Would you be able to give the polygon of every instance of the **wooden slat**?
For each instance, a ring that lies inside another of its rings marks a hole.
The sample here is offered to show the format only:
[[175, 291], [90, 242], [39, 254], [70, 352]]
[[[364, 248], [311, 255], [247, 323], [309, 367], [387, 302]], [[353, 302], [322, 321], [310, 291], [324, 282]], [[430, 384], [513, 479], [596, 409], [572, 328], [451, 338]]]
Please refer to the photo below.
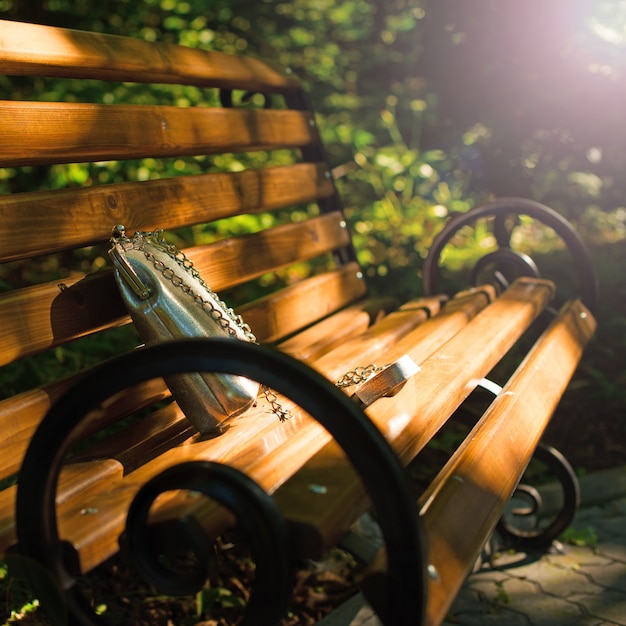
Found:
[[353, 369], [357, 366], [364, 366], [369, 364], [373, 361], [378, 365], [383, 365], [392, 361], [397, 353], [397, 346], [401, 344], [419, 328], [426, 328], [431, 321], [431, 316], [436, 316], [440, 306], [440, 300], [437, 296], [413, 300], [397, 310], [392, 312], [362, 334], [344, 342], [332, 351], [311, 363], [312, 367], [334, 382], [348, 371]]
[[171, 44], [143, 41], [131, 38], [10, 21], [0, 20], [0, 72], [6, 74], [98, 79], [119, 81], [187, 84], [208, 87], [230, 87], [250, 90], [288, 92], [299, 89], [299, 81], [291, 74], [277, 69], [258, 59], [238, 57], [219, 52], [197, 50]]
[[186, 252], [205, 281], [217, 291], [229, 286], [237, 285], [283, 267], [311, 259], [338, 248], [349, 245], [350, 240], [343, 216], [338, 211], [302, 222], [282, 225], [268, 230], [225, 240], [199, 248], [189, 248]]
[[[80, 560], [83, 568], [90, 569], [115, 552], [117, 539], [123, 528], [127, 507], [136, 492], [146, 480], [173, 464], [193, 459], [208, 459], [232, 463], [244, 471], [256, 470], [259, 481], [270, 490], [281, 483], [311, 455], [329, 440], [329, 434], [299, 409], [294, 408], [292, 418], [283, 424], [272, 414], [263, 398], [259, 398], [258, 406], [232, 421], [227, 436], [206, 440], [201, 439], [164, 452], [160, 457], [133, 472], [116, 484], [103, 485], [103, 492], [81, 502], [64, 512], [60, 523], [64, 537], [69, 537], [80, 552]], [[354, 350], [342, 348], [350, 359], [354, 359], [354, 352], [358, 351], [360, 359], [369, 359], [392, 346], [401, 337], [428, 317], [424, 307], [391, 313], [376, 326], [384, 325], [384, 329], [373, 327], [357, 339]], [[356, 364], [353, 360], [346, 362], [330, 355], [324, 359], [328, 365], [319, 365], [332, 381]], [[92, 517], [79, 516], [76, 512], [85, 507], [96, 512]], [[280, 447], [282, 451], [272, 464], [267, 462]], [[289, 442], [290, 455], [281, 446]]]
[[242, 315], [260, 341], [271, 342], [282, 339], [316, 322], [365, 295], [366, 287], [358, 265], [354, 263], [349, 263], [334, 272], [330, 272], [310, 278], [239, 308], [238, 312]]
[[0, 295], [0, 364], [5, 364], [14, 360], [64, 343], [75, 338], [128, 321], [127, 311], [121, 299], [111, 270], [83, 278], [67, 279], [62, 285], [51, 283], [18, 290]]
[[[0, 441], [0, 480], [16, 473], [19, 469], [28, 444], [38, 425], [54, 402], [71, 387], [79, 383], [80, 374], [49, 385], [15, 395], [0, 402], [0, 432], [4, 433]], [[152, 380], [127, 390], [108, 402], [97, 415], [92, 415], [82, 433], [83, 437], [93, 433], [125, 416], [166, 398], [170, 395], [162, 380]]]
[[[449, 322], [454, 326], [460, 324], [464, 327], [441, 346], [441, 337], [430, 326], [446, 328], [448, 321], [438, 317], [417, 329], [394, 347], [394, 355], [405, 353], [422, 366], [420, 371], [395, 396], [375, 402], [366, 412], [388, 439], [403, 464], [410, 462], [440, 428], [475, 387], [478, 381], [488, 373], [547, 304], [553, 292], [549, 282], [520, 279], [497, 300], [466, 323], [473, 310], [461, 306]], [[300, 531], [297, 541], [302, 551], [320, 550], [337, 541], [348, 529], [356, 515], [368, 509], [368, 499], [360, 479], [343, 453], [333, 441], [275, 495], [289, 519], [297, 523]], [[301, 490], [307, 480], [317, 484], [317, 473], [327, 488], [327, 497]], [[345, 502], [350, 502], [350, 521], [346, 516]], [[335, 477], [331, 482], [329, 474]]]
[[395, 300], [387, 298], [368, 298], [336, 313], [278, 345], [280, 350], [303, 361], [312, 362], [342, 344], [366, 331], [375, 320], [380, 319], [389, 311], [398, 306]]
[[0, 479], [4, 479], [16, 473], [19, 469], [27, 447], [37, 426], [54, 401], [69, 388], [69, 384], [64, 385], [52, 385], [47, 389], [38, 389], [13, 396], [0, 402], [0, 425], [3, 435], [0, 441]]
[[191, 156], [221, 152], [238, 152], [248, 150], [270, 150], [278, 148], [297, 148], [317, 143], [318, 138], [311, 125], [311, 113], [288, 110], [241, 110], [217, 108], [181, 108], [169, 106], [129, 105], [105, 105], [66, 103], [26, 102], [20, 103], [4, 101], [0, 103], [0, 135], [3, 139], [0, 149], [0, 167], [155, 157]]
[[[129, 321], [126, 310], [110, 269], [82, 278], [67, 279], [62, 290], [56, 282], [15, 291], [0, 295], [0, 363], [6, 363], [18, 358], [41, 351], [103, 328]], [[283, 225], [273, 229], [218, 242], [186, 251], [207, 283], [217, 292], [299, 261], [309, 259], [349, 243], [349, 236], [339, 213], [331, 213], [300, 223]], [[245, 314], [250, 316], [250, 324], [259, 338], [268, 336], [265, 322], [259, 321], [268, 310], [274, 311], [270, 302], [275, 296], [271, 296], [246, 308]], [[330, 312], [362, 295], [362, 290], [355, 291], [354, 286], [338, 304], [331, 299], [316, 308]], [[275, 297], [286, 307], [286, 300], [296, 297], [294, 289]], [[357, 271], [352, 267], [349, 271], [354, 275]], [[316, 320], [308, 316], [309, 323]], [[295, 327], [292, 322], [289, 332]]]
[[[70, 464], [63, 468], [59, 481], [60, 487], [59, 491], [60, 497], [58, 503], [60, 507], [69, 503], [83, 500], [102, 488], [103, 483], [111, 480], [120, 479], [122, 474], [122, 467], [116, 460], [103, 460], [99, 461]], [[7, 549], [16, 543], [16, 535], [14, 515], [15, 499], [17, 491], [17, 486], [12, 486], [0, 492], [0, 554], [4, 553]]]
[[246, 213], [254, 213], [312, 201], [330, 196], [335, 192], [324, 163], [303, 163], [294, 165], [228, 173], [218, 173], [132, 183], [114, 184], [89, 188], [23, 193], [0, 197], [0, 260], [7, 261], [89, 245], [109, 239], [113, 225], [125, 224], [129, 232], [153, 230], [157, 228], [172, 229]]
[[197, 431], [186, 418], [178, 406], [173, 402], [154, 412], [125, 429], [121, 433], [102, 440], [89, 447], [76, 457], [80, 460], [92, 460], [112, 457], [123, 466], [124, 474], [128, 474], [157, 456], [166, 450], [172, 448], [196, 435]]
[[[439, 626], [480, 552], [485, 538], [490, 536], [531, 457], [580, 359], [582, 352], [595, 330], [595, 319], [579, 301], [565, 304], [559, 315], [536, 343], [483, 416], [419, 500], [420, 511], [425, 529], [429, 563], [439, 575], [428, 579], [428, 600], [425, 625]], [[376, 602], [377, 577], [384, 569], [385, 558], [382, 550], [374, 560], [372, 580], [365, 588]]]

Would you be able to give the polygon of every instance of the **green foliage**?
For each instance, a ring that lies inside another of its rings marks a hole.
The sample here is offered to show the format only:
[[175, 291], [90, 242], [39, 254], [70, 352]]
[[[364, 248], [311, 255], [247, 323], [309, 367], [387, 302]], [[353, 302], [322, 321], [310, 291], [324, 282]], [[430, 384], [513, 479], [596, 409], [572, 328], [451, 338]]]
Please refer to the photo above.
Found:
[[218, 606], [224, 608], [241, 608], [245, 606], [245, 601], [241, 598], [233, 594], [231, 590], [223, 587], [209, 587], [199, 591], [196, 598], [197, 604], [197, 617], [209, 616], [214, 607]]
[[4, 366], [0, 378], [0, 398], [9, 397], [32, 387], [49, 383], [96, 364], [105, 359], [134, 348], [141, 343], [134, 328], [130, 325], [124, 327], [111, 329], [92, 336], [88, 336], [78, 340], [67, 346], [60, 346], [27, 359], [19, 360]]
[[[548, 203], [570, 219], [592, 247], [602, 286], [598, 333], [584, 357], [571, 389], [560, 407], [566, 442], [573, 437], [570, 424], [591, 423], [582, 439], [593, 439], [599, 411], [611, 426], [612, 445], [626, 434], [623, 355], [626, 348], [626, 296], [623, 270], [626, 259], [626, 178], [622, 175], [626, 158], [622, 110], [625, 63], [623, 25], [626, 13], [616, 13], [618, 2], [591, 2], [584, 11], [556, 1], [528, 10], [527, 3], [498, 3], [488, 0], [460, 3], [449, 0], [145, 0], [139, 3], [128, 0], [0, 0], [0, 17], [138, 37], [204, 49], [257, 54], [291, 68], [306, 83], [317, 113], [317, 121], [335, 174], [357, 250], [372, 291], [409, 297], [420, 293], [419, 272], [434, 236], [451, 213], [465, 211], [493, 195], [522, 195]], [[48, 168], [0, 168], [0, 194], [151, 179], [290, 162], [291, 152], [226, 156], [59, 165]], [[0, 97], [141, 104], [158, 102], [181, 106], [211, 106], [218, 103], [214, 92], [185, 86], [113, 84], [103, 91], [101, 82], [64, 79], [29, 79], [0, 76]], [[2, 369], [0, 395], [5, 396], [90, 364], [137, 342], [132, 330], [125, 327]], [[494, 245], [487, 222], [460, 232], [444, 255], [447, 268], [457, 276]], [[567, 283], [569, 266], [553, 235], [524, 221], [515, 244], [524, 251], [542, 252], [547, 274]], [[206, 244], [228, 231], [247, 233], [286, 218], [279, 213], [248, 216], [202, 228], [184, 229], [177, 233], [176, 245]], [[11, 263], [0, 276], [2, 292], [45, 276], [61, 280], [70, 272], [69, 260], [62, 256], [39, 263]], [[0, 591], [17, 613], [35, 610], [33, 599], [0, 567]], [[94, 271], [105, 263], [102, 250], [92, 248], [71, 260], [73, 270]], [[218, 588], [204, 590], [197, 600], [198, 610], [237, 601]], [[269, 282], [290, 278], [266, 276], [249, 288], [246, 298], [261, 292]], [[595, 535], [584, 530], [562, 538], [567, 541], [593, 543]], [[315, 207], [303, 206], [295, 213], [302, 218], [315, 213]], [[304, 274], [311, 268], [302, 266], [289, 271]]]
[[6, 626], [17, 623], [35, 612], [39, 605], [39, 600], [34, 599], [31, 591], [23, 582], [9, 574], [6, 561], [0, 561], [0, 596], [8, 609], [8, 613], [2, 621], [2, 626]]
[[[354, 156], [350, 166], [338, 167], [339, 172], [345, 171], [345, 177], [339, 181], [340, 192], [346, 203], [346, 215], [351, 224], [359, 258], [373, 287], [379, 279], [387, 283], [387, 277], [393, 276], [399, 295], [406, 296], [416, 291], [415, 269], [420, 266], [443, 219], [452, 211], [467, 211], [475, 202], [468, 190], [469, 176], [459, 168], [453, 156], [440, 150], [422, 150], [419, 141], [420, 132], [428, 106], [426, 100], [415, 100], [410, 103], [410, 115], [403, 129], [398, 112], [398, 98], [392, 95], [387, 97], [379, 117], [380, 139], [365, 130], [357, 129], [352, 138]], [[338, 134], [344, 129], [340, 126], [331, 128]], [[330, 130], [328, 140], [337, 139]]]
[[561, 541], [580, 547], [590, 546], [596, 544], [598, 540], [598, 535], [594, 527], [588, 526], [581, 529], [577, 529], [572, 527], [567, 529], [560, 537]]

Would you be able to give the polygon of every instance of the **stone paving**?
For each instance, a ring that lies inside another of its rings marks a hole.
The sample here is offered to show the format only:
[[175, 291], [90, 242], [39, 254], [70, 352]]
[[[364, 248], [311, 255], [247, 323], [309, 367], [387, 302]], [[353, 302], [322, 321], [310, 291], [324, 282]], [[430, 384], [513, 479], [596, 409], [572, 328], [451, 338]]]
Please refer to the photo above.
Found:
[[[541, 553], [505, 552], [496, 556], [468, 578], [451, 609], [443, 626], [626, 626], [626, 466], [587, 477], [581, 481], [582, 505], [566, 535], [570, 539], [563, 544], [555, 543], [555, 549]], [[321, 622], [319, 626], [381, 626], [381, 622], [358, 595]]]
[[577, 515], [568, 534], [578, 545], [564, 544], [561, 549], [542, 554], [523, 553], [505, 554], [494, 559], [491, 567], [486, 566], [470, 576], [452, 608], [445, 625], [476, 626], [480, 625], [535, 626], [553, 626], [559, 624], [570, 626], [626, 626], [626, 496], [609, 502], [581, 509]]

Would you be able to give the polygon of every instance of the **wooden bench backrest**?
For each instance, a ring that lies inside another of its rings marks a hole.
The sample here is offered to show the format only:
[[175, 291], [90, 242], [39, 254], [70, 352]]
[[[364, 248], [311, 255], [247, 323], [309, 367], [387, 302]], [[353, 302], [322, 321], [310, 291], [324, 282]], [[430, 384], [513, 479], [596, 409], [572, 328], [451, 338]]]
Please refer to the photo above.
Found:
[[[119, 295], [106, 254], [113, 226], [123, 223], [129, 233], [164, 228], [185, 251], [208, 284], [235, 305], [261, 342], [281, 342], [281, 348], [310, 360], [331, 380], [374, 353], [394, 359], [407, 354], [422, 368], [397, 394], [367, 411], [405, 465], [414, 457], [545, 307], [554, 290], [548, 281], [521, 279], [490, 306], [491, 290], [470, 292], [435, 318], [424, 320], [439, 308], [439, 299], [407, 305], [351, 342], [345, 342], [345, 309], [354, 303], [368, 315], [365, 287], [312, 114], [298, 79], [257, 59], [0, 20], [0, 86], [9, 85], [8, 95], [0, 97], [0, 357], [2, 394], [0, 401], [0, 482], [17, 473], [31, 435], [53, 401], [70, 383], [62, 378], [31, 389], [11, 389], [11, 376], [37, 370], [40, 356], [48, 373], [56, 360], [73, 358], [70, 343], [128, 326], [129, 318]], [[115, 553], [127, 504], [141, 484], [165, 467], [195, 457], [226, 458], [274, 495], [288, 519], [297, 523], [302, 552], [334, 544], [353, 521], [344, 517], [370, 505], [360, 480], [322, 427], [302, 417], [289, 421], [273, 444], [253, 434], [274, 431], [275, 415], [269, 427], [252, 415], [242, 443], [200, 438], [185, 446], [171, 446], [192, 436], [190, 428], [170, 404], [129, 429], [121, 455], [104, 440], [64, 468], [67, 488], [57, 502], [62, 533], [71, 538], [83, 572]], [[567, 306], [467, 439], [419, 501], [429, 543], [429, 562], [446, 584], [429, 581], [431, 623], [440, 623], [479, 549], [502, 510], [594, 328], [581, 304]], [[162, 381], [152, 381], [102, 407], [83, 435], [167, 395]], [[0, 492], [0, 552], [15, 542], [11, 508], [15, 487]], [[333, 489], [345, 488], [348, 497], [322, 503], [309, 487], [331, 467]], [[119, 83], [151, 86], [147, 105], [145, 90], [131, 90], [131, 102], [116, 103]], [[498, 466], [506, 480], [491, 485], [493, 456], [485, 453], [494, 441], [499, 441]], [[111, 335], [111, 353], [136, 346], [138, 337]], [[224, 529], [231, 517], [200, 515], [212, 533]], [[174, 499], [157, 512], [166, 529], [171, 507], [177, 517], [182, 503]], [[100, 486], [107, 481], [124, 486], [113, 499]], [[83, 513], [102, 511], [108, 505], [106, 524]], [[107, 89], [90, 89], [91, 81], [107, 81]], [[308, 493], [315, 505], [301, 506]], [[190, 513], [200, 505], [185, 503]]]
[[[164, 228], [172, 242], [184, 248], [206, 282], [241, 313], [261, 342], [275, 342], [362, 298], [366, 292], [314, 121], [299, 80], [256, 59], [117, 37], [0, 20], [0, 73], [9, 89], [0, 95], [0, 286], [0, 365], [4, 366], [3, 395], [9, 398], [0, 403], [0, 426], [5, 434], [0, 445], [0, 480], [16, 472], [32, 430], [65, 384], [49, 384], [40, 392], [12, 388], [10, 378], [29, 366], [28, 359], [41, 353], [71, 359], [68, 342], [129, 322], [106, 255], [113, 226], [123, 223], [129, 233]], [[163, 95], [163, 103], [143, 104], [145, 92], [138, 88], [131, 103], [115, 103], [119, 83], [150, 84], [151, 93]], [[89, 90], [92, 81], [107, 81], [107, 87]], [[62, 77], [64, 88], [51, 88], [52, 81]], [[251, 221], [254, 232], [231, 236], [248, 229]], [[163, 89], [163, 85], [179, 86], [175, 91]], [[224, 227], [224, 217], [235, 221]], [[79, 170], [74, 163], [89, 164]], [[67, 267], [70, 273], [54, 274]]]

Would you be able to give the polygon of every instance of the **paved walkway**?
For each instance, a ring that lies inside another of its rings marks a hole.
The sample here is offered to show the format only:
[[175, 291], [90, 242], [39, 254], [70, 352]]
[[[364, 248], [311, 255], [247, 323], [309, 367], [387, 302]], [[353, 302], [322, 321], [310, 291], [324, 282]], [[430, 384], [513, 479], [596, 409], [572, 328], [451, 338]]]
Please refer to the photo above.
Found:
[[[575, 543], [567, 543], [549, 553], [528, 554], [521, 552], [503, 554], [469, 577], [444, 623], [450, 626], [626, 626], [626, 467], [602, 472], [581, 479], [581, 507], [568, 533]], [[380, 626], [380, 622], [358, 596], [321, 623], [325, 626]]]
[[611, 502], [581, 509], [572, 525], [576, 533], [571, 533], [580, 545], [565, 544], [560, 551], [537, 555], [520, 553], [504, 555], [493, 562], [493, 568], [485, 568], [470, 576], [450, 612], [446, 625], [475, 626], [503, 625], [510, 626], [603, 626], [613, 625], [626, 626], [626, 497]]

